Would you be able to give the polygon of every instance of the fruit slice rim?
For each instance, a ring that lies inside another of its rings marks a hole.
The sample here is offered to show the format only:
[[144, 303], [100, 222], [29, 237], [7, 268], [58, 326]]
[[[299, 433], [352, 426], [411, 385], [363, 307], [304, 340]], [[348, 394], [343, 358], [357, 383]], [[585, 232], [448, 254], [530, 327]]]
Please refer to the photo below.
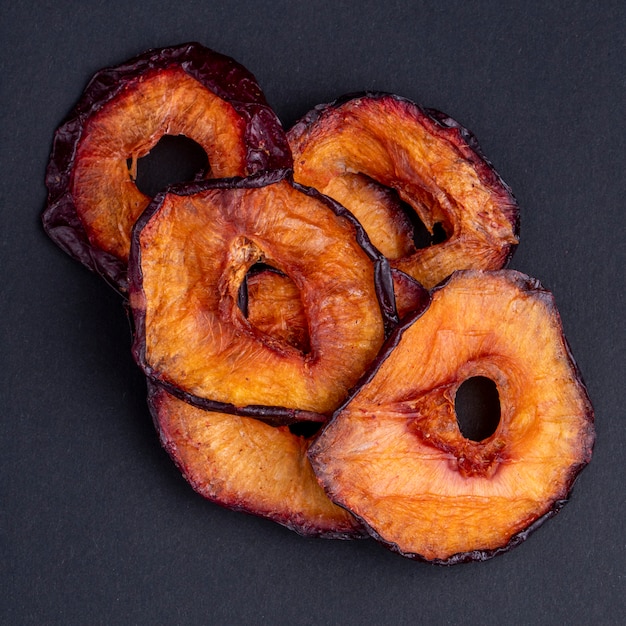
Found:
[[388, 262], [371, 243], [356, 218], [343, 206], [312, 188], [295, 183], [290, 169], [263, 172], [247, 177], [238, 177], [197, 181], [175, 185], [158, 194], [133, 227], [131, 251], [129, 263], [129, 295], [134, 327], [134, 337], [132, 351], [136, 361], [151, 381], [160, 386], [176, 397], [202, 409], [256, 418], [277, 425], [291, 424], [302, 421], [327, 422], [328, 415], [314, 411], [271, 405], [248, 404], [242, 405], [206, 398], [187, 391], [161, 377], [147, 362], [145, 337], [146, 327], [140, 237], [142, 230], [161, 206], [168, 194], [185, 197], [213, 190], [254, 189], [285, 181], [297, 191], [323, 203], [339, 217], [344, 218], [354, 227], [357, 242], [360, 248], [373, 263], [374, 291], [379, 305], [384, 338], [390, 335], [398, 323], [393, 286], [392, 272]]

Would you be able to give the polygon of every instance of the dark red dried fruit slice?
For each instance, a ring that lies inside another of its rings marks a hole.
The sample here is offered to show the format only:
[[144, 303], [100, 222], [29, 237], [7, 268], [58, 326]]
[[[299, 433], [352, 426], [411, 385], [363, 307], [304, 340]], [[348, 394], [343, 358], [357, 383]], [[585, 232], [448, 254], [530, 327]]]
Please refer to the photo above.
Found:
[[[347, 508], [366, 523], [380, 540], [403, 555], [444, 563], [486, 559], [519, 543], [540, 523], [557, 512], [565, 502], [576, 476], [591, 458], [594, 435], [592, 407], [565, 340], [554, 299], [538, 282], [518, 273], [504, 270], [497, 272], [455, 272], [447, 283], [433, 291], [431, 304], [424, 313], [402, 324], [390, 339], [363, 385], [333, 418], [309, 451], [315, 472], [332, 500]], [[462, 382], [477, 375], [494, 380], [500, 397], [501, 419], [494, 433], [482, 441], [473, 441], [462, 436], [455, 413], [455, 396]]]
[[401, 271], [396, 269], [392, 269], [392, 273], [396, 306], [398, 317], [401, 320], [412, 314], [423, 311], [428, 304], [430, 299], [429, 292], [419, 283], [408, 275]]
[[[129, 268], [131, 305], [136, 326], [135, 357], [149, 377], [166, 385], [171, 392], [204, 408], [264, 418], [282, 415], [286, 422], [320, 418], [336, 408], [376, 355], [396, 319], [390, 270], [387, 261], [369, 244], [355, 218], [342, 207], [314, 190], [292, 184], [287, 170], [244, 179], [209, 181], [188, 185], [158, 196], [136, 224]], [[305, 354], [279, 337], [269, 335], [249, 322], [239, 306], [241, 284], [250, 268], [261, 261], [284, 273], [298, 288], [307, 320], [310, 348]]]
[[[518, 207], [509, 189], [481, 153], [474, 136], [449, 117], [435, 111], [427, 110], [408, 100], [391, 94], [367, 93], [359, 96], [348, 96], [329, 104], [320, 105], [307, 114], [289, 131], [288, 136], [294, 159], [294, 176], [296, 181], [313, 186], [342, 203], [359, 219], [372, 241], [391, 261], [392, 267], [404, 271], [429, 289], [458, 269], [499, 269], [506, 264], [518, 242]], [[416, 213], [431, 234], [445, 231], [445, 241], [416, 249], [410, 212]], [[405, 203], [410, 207], [408, 215], [404, 208]]]
[[195, 43], [149, 51], [119, 66], [102, 70], [93, 77], [73, 111], [56, 133], [46, 176], [48, 203], [43, 216], [44, 227], [52, 239], [64, 250], [122, 290], [126, 289], [126, 272], [132, 225], [151, 200], [137, 189], [132, 176], [136, 160], [149, 152], [164, 135], [182, 135], [197, 142], [207, 153], [211, 178], [239, 176], [292, 165], [289, 148], [279, 120], [269, 107], [253, 75], [235, 61]]
[[174, 397], [156, 386], [150, 385], [149, 405], [163, 445], [193, 488], [205, 498], [233, 510], [243, 511], [273, 520], [303, 535], [345, 539], [360, 537], [366, 534], [359, 522], [348, 512], [332, 503], [318, 484], [306, 454], [312, 439], [293, 434], [287, 426], [275, 427], [252, 418], [202, 410]]

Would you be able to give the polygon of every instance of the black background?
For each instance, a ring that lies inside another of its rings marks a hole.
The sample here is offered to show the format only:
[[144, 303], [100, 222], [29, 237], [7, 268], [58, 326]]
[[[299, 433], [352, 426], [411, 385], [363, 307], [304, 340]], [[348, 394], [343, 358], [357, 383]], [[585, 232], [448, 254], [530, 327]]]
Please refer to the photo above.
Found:
[[[626, 619], [626, 540], [624, 378], [624, 170], [625, 5], [622, 1], [514, 2], [279, 1], [107, 2], [2, 2], [0, 69], [1, 108], [0, 183], [1, 452], [0, 457], [0, 619], [3, 623], [122, 624], [210, 623], [349, 624], [363, 623], [502, 624], [624, 623]], [[554, 292], [569, 343], [586, 380], [596, 413], [598, 438], [593, 461], [580, 477], [569, 504], [517, 549], [484, 563], [442, 567], [409, 561], [370, 541], [350, 542], [305, 539], [268, 521], [227, 511], [202, 500], [187, 486], [159, 444], [145, 405], [143, 380], [131, 358], [129, 328], [118, 295], [50, 243], [39, 224], [45, 201], [44, 174], [53, 133], [95, 71], [124, 61], [146, 49], [196, 40], [236, 59], [253, 71], [286, 127], [316, 104], [348, 92], [372, 89], [394, 92], [446, 112], [471, 129], [521, 203], [521, 244], [510, 266], [538, 278]]]

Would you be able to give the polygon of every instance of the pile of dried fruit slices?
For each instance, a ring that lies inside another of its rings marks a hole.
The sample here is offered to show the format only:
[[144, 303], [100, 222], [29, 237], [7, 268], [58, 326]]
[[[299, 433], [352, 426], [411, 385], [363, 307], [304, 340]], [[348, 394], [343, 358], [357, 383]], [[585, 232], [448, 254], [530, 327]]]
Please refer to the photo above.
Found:
[[[46, 232], [63, 249], [114, 286], [129, 305], [134, 329], [133, 354], [148, 380], [148, 403], [163, 445], [196, 491], [220, 505], [270, 518], [304, 535], [343, 538], [372, 536], [402, 555], [444, 564], [486, 559], [515, 545], [563, 505], [579, 472], [590, 460], [594, 439], [593, 408], [567, 345], [553, 298], [536, 280], [504, 268], [518, 243], [518, 207], [509, 189], [482, 154], [473, 135], [449, 117], [389, 93], [363, 93], [315, 107], [286, 134], [252, 74], [235, 61], [195, 43], [148, 52], [119, 66], [98, 72], [56, 134], [46, 179], [49, 195], [43, 219]], [[166, 135], [182, 135], [202, 146], [210, 165], [191, 182], [172, 185], [151, 199], [136, 187], [137, 162]], [[477, 441], [461, 434], [454, 402], [461, 383], [476, 376], [494, 381], [500, 402], [500, 420], [493, 433]]]

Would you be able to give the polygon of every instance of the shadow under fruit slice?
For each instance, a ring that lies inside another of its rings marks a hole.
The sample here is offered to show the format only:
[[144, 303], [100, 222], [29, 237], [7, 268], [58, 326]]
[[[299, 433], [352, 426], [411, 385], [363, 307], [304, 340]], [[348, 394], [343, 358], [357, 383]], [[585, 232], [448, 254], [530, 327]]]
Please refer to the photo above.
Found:
[[[458, 269], [499, 269], [506, 264], [518, 242], [518, 206], [509, 189], [481, 153], [475, 138], [455, 121], [439, 112], [427, 110], [404, 98], [384, 93], [366, 93], [361, 95], [347, 96], [332, 103], [320, 105], [304, 116], [287, 134], [294, 158], [294, 179], [300, 183], [313, 186], [342, 203], [357, 217], [373, 242], [391, 261], [392, 267], [402, 270], [430, 289]], [[416, 214], [431, 235], [431, 246], [417, 247], [413, 225]]]
[[[592, 407], [562, 333], [560, 319], [552, 296], [536, 281], [514, 271], [493, 272], [467, 271], [453, 274], [449, 281], [433, 291], [431, 304], [422, 315], [407, 321], [393, 334], [362, 386], [335, 415], [308, 452], [317, 476], [332, 500], [348, 509], [367, 524], [373, 534], [392, 549], [408, 556], [444, 563], [486, 559], [519, 543], [541, 522], [557, 512], [565, 502], [577, 474], [591, 458], [594, 435]], [[500, 399], [500, 421], [492, 435], [479, 442], [468, 439], [460, 433], [455, 410], [455, 396], [462, 383], [471, 377], [486, 377], [495, 382]]]
[[[129, 295], [136, 328], [134, 354], [149, 378], [168, 386], [171, 392], [203, 408], [258, 417], [283, 415], [285, 422], [321, 418], [319, 414], [332, 412], [373, 360], [396, 319], [389, 264], [368, 241], [354, 217], [342, 207], [315, 191], [291, 183], [288, 171], [277, 171], [244, 179], [199, 182], [160, 193], [135, 226], [129, 269]], [[309, 349], [305, 352], [253, 325], [239, 307], [241, 286], [250, 268], [262, 262], [287, 275], [299, 291], [309, 334]]]
[[312, 439], [293, 434], [287, 426], [271, 426], [253, 418], [202, 410], [174, 397], [155, 385], [150, 385], [148, 401], [162, 444], [193, 488], [204, 497], [227, 508], [250, 513], [271, 519], [305, 536], [319, 536], [333, 538], [355, 538], [365, 534], [360, 524], [351, 514], [331, 502], [318, 484], [306, 454]]
[[235, 61], [195, 43], [149, 51], [119, 66], [101, 70], [93, 77], [76, 106], [56, 133], [46, 175], [48, 201], [43, 220], [46, 231], [61, 248], [124, 291], [126, 287], [126, 271], [132, 226], [150, 201], [135, 185], [137, 160], [147, 154], [164, 135], [182, 135], [196, 142], [208, 155], [210, 178], [240, 176], [291, 165], [290, 151], [279, 120], [269, 107], [253, 75]]

